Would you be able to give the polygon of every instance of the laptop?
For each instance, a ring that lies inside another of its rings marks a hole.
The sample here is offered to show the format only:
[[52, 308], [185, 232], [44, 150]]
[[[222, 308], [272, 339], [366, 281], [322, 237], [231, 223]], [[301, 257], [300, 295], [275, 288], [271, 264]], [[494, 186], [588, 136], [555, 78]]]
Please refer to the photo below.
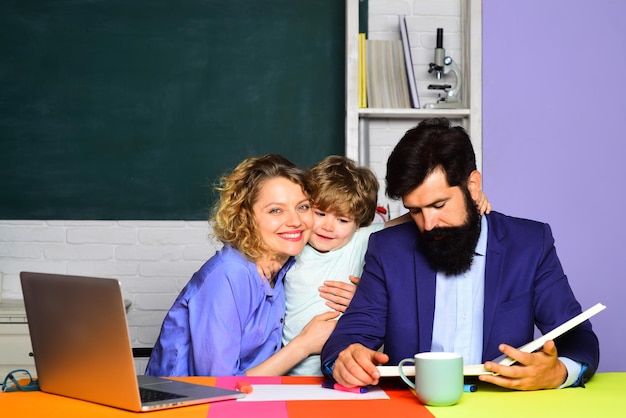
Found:
[[[243, 392], [149, 376], [136, 375], [120, 282], [116, 279], [27, 272], [22, 272], [20, 276], [35, 363], [41, 391], [132, 411], [147, 411], [241, 398], [245, 396]], [[139, 393], [147, 393], [151, 398], [142, 401]]]

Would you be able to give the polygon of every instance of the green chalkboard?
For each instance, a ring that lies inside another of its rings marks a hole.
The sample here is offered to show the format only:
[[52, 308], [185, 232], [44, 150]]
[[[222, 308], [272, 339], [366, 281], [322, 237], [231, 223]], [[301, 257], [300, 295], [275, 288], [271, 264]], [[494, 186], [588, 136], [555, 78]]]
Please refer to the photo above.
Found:
[[335, 0], [296, 1], [292, 0], [71, 0], [3, 0], [0, 4], [0, 219], [206, 219], [213, 198], [212, 188], [217, 177], [248, 156], [279, 152], [304, 168], [329, 154], [344, 154], [345, 80], [345, 1]]

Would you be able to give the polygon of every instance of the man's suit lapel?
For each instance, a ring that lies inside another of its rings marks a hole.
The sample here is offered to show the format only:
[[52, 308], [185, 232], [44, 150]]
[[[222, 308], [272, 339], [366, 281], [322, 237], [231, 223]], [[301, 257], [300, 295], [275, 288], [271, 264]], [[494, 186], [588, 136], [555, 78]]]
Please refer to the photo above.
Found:
[[432, 344], [432, 335], [434, 318], [435, 302], [436, 280], [436, 272], [430, 268], [428, 263], [420, 253], [416, 251], [415, 256], [415, 275], [417, 284], [416, 288], [417, 294], [417, 310], [418, 330], [418, 343], [420, 352], [430, 351]]
[[485, 358], [485, 347], [490, 346], [489, 342], [491, 338], [494, 320], [496, 316], [496, 311], [500, 297], [501, 277], [503, 273], [503, 267], [506, 256], [507, 249], [503, 242], [504, 236], [498, 228], [493, 216], [487, 215], [488, 227], [487, 251], [486, 258], [484, 292], [483, 346], [483, 361], [494, 360], [491, 358]]

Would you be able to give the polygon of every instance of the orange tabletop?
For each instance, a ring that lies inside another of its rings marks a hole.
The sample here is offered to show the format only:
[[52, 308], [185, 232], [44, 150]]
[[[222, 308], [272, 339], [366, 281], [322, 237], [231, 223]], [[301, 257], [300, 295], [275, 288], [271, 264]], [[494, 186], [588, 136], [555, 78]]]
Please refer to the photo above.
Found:
[[[125, 417], [148, 414], [155, 417], [182, 417], [236, 418], [246, 416], [280, 418], [346, 418], [352, 416], [366, 417], [371, 416], [386, 417], [392, 410], [394, 416], [411, 416], [412, 418], [433, 417], [424, 406], [420, 405], [411, 391], [396, 378], [381, 385], [391, 399], [385, 399], [361, 401], [356, 400], [288, 401], [253, 402], [240, 402], [232, 400], [151, 412], [135, 413], [41, 392], [20, 392], [0, 393], [0, 410], [3, 416], [44, 417]], [[321, 384], [321, 377], [245, 377], [252, 384], [264, 383], [281, 384]], [[240, 378], [226, 377], [186, 377], [181, 379], [189, 382], [233, 389]]]

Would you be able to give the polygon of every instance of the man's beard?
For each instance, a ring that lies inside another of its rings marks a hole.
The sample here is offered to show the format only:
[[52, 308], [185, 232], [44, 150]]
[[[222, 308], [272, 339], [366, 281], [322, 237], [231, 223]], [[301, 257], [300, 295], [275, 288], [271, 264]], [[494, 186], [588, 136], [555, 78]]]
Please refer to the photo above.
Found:
[[464, 224], [457, 227], [436, 227], [429, 231], [425, 231], [418, 235], [418, 243], [422, 252], [432, 268], [449, 276], [462, 274], [470, 269], [481, 230], [480, 216], [468, 191], [464, 190], [467, 217]]

